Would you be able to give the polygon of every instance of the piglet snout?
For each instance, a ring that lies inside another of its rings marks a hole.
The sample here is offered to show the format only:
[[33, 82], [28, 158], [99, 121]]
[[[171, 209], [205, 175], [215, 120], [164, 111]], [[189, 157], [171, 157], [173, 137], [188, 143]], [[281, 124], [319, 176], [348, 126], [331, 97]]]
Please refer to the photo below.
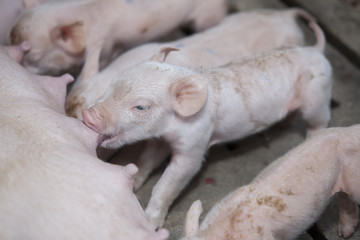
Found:
[[96, 113], [94, 109], [90, 108], [82, 111], [82, 116], [84, 124], [87, 126], [91, 129], [98, 133], [100, 133], [102, 129], [102, 124]]

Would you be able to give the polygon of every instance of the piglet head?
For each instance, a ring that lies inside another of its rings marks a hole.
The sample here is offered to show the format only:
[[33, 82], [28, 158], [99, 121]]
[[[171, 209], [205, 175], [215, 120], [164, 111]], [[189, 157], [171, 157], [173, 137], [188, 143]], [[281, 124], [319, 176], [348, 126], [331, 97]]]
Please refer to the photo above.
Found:
[[125, 144], [140, 140], [154, 137], [158, 137], [173, 131], [174, 123], [177, 119], [182, 121], [195, 115], [202, 109], [207, 99], [207, 95], [208, 83], [206, 79], [191, 70], [178, 66], [155, 62], [148, 62], [136, 66], [124, 72], [114, 80], [111, 86], [102, 98], [96, 102], [93, 106], [83, 111], [83, 121], [89, 127], [100, 134], [100, 143], [102, 147], [111, 148], [117, 148]]
[[169, 231], [167, 229], [163, 228], [159, 229], [156, 232], [156, 234], [157, 240], [167, 240], [169, 236]]
[[75, 66], [79, 66], [83, 63], [85, 51], [85, 33], [82, 20], [74, 20], [68, 21], [65, 19], [56, 17], [59, 10], [58, 2], [49, 2], [30, 9], [26, 9], [16, 22], [10, 33], [10, 39], [11, 43], [17, 45], [25, 41], [30, 42], [31, 48], [25, 56], [22, 62], [23, 66], [31, 72], [39, 74], [47, 74], [56, 75]]

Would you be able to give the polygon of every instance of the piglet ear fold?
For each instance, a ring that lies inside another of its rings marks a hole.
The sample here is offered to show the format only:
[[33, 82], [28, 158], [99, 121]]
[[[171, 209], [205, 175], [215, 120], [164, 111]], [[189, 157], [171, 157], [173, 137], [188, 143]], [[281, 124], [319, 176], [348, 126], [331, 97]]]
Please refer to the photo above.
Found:
[[199, 228], [199, 222], [200, 216], [203, 210], [202, 207], [201, 201], [200, 200], [196, 200], [191, 206], [187, 214], [186, 219], [184, 232], [186, 238], [190, 238], [194, 237], [198, 234]]
[[23, 6], [26, 8], [32, 8], [40, 4], [40, 1], [38, 0], [22, 0]]
[[171, 85], [170, 89], [170, 93], [171, 103], [173, 110], [181, 116], [186, 117], [191, 116], [197, 113], [204, 105], [207, 99], [208, 91], [208, 83], [207, 79], [201, 76], [197, 75], [191, 75]]
[[161, 48], [159, 52], [150, 58], [150, 61], [162, 62], [166, 62], [165, 61], [169, 53], [173, 51], [179, 51], [179, 49], [178, 48], [168, 47], [165, 47]]
[[50, 33], [51, 40], [55, 42], [55, 43], [66, 51], [72, 54], [78, 54], [82, 53], [85, 49], [86, 45], [85, 30], [84, 32], [83, 22], [81, 21], [76, 21], [76, 22], [69, 24], [56, 26]]

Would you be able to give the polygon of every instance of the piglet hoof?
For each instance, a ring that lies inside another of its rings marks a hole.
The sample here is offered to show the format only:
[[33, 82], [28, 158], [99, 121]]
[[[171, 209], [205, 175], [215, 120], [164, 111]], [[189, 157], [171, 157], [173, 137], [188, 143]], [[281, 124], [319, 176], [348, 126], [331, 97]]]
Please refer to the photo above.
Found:
[[150, 224], [154, 230], [156, 230], [163, 226], [166, 216], [167, 212], [163, 213], [159, 210], [154, 211], [151, 209], [147, 208], [145, 211], [147, 218]]
[[169, 231], [167, 229], [163, 228], [162, 228], [158, 230], [157, 230], [156, 234], [157, 234], [159, 240], [165, 240], [169, 238]]
[[343, 211], [344, 212], [340, 212], [338, 226], [338, 235], [344, 238], [349, 238], [355, 231], [355, 229], [358, 224], [358, 217], [357, 204], [354, 204], [354, 207], [356, 207], [356, 209], [355, 211], [351, 213]]
[[340, 192], [338, 196], [339, 196], [339, 210], [338, 231], [338, 235], [343, 237], [346, 238], [350, 237], [354, 232], [357, 225], [358, 225], [359, 219], [359, 211], [357, 203], [352, 199], [347, 194]]
[[125, 167], [127, 172], [128, 172], [130, 176], [134, 177], [138, 171], [138, 169], [136, 165], [131, 163], [129, 165], [128, 163]]
[[351, 221], [339, 221], [338, 228], [338, 234], [339, 236], [344, 238], [348, 238], [353, 235], [354, 232], [357, 225], [358, 221], [355, 222], [350, 219], [349, 220]]

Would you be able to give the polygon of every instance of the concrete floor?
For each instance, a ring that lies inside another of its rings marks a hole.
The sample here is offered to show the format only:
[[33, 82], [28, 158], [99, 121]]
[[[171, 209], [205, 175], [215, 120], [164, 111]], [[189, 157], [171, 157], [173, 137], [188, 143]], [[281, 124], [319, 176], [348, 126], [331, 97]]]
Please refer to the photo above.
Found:
[[[171, 231], [170, 240], [179, 239], [182, 233], [186, 213], [192, 202], [199, 199], [203, 202], [204, 214], [219, 200], [233, 190], [248, 183], [265, 167], [274, 160], [296, 146], [304, 140], [305, 126], [300, 116], [294, 124], [285, 130], [274, 126], [264, 132], [230, 144], [222, 144], [212, 147], [209, 151], [202, 169], [172, 206], [164, 226]], [[333, 109], [330, 126], [349, 126], [360, 122], [360, 73], [356, 58], [349, 61], [342, 49], [328, 42], [325, 54], [333, 65], [333, 100], [339, 105]], [[318, 222], [319, 227], [328, 240], [342, 239], [337, 236], [337, 200], [336, 195]], [[275, 0], [231, 0], [231, 7], [233, 11], [261, 8], [281, 8], [288, 7], [283, 2]], [[145, 207], [150, 196], [152, 188], [160, 177], [165, 167], [161, 166], [150, 178], [137, 194], [141, 202]], [[301, 240], [314, 239], [305, 233], [296, 239]], [[360, 232], [357, 231], [351, 240], [360, 239]], [[360, 26], [360, 22], [355, 22], [356, 26]], [[322, 4], [328, 0], [321, 0]], [[359, 53], [355, 51], [355, 55]]]

